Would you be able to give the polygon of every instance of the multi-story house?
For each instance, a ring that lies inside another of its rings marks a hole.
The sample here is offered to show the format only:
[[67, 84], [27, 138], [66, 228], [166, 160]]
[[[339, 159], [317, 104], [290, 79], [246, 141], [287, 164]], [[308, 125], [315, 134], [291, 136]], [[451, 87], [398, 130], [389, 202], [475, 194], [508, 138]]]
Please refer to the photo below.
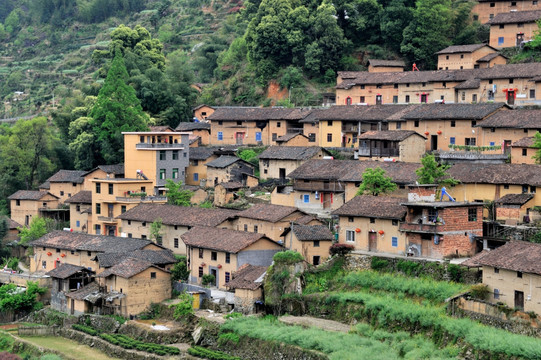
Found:
[[305, 162], [311, 159], [321, 159], [325, 156], [330, 156], [331, 154], [324, 149], [316, 146], [271, 146], [264, 151], [259, 155], [260, 177], [266, 179], [272, 178], [275, 179], [286, 179], [287, 175]]
[[60, 198], [46, 191], [40, 191], [20, 190], [7, 197], [10, 201], [11, 219], [22, 225], [27, 226], [31, 223], [32, 218], [39, 216], [44, 217], [50, 217], [65, 220], [70, 213], [64, 209], [58, 209]]
[[505, 13], [500, 13], [494, 16], [488, 23], [490, 26], [490, 38], [489, 45], [495, 48], [501, 48], [519, 46], [524, 42], [530, 41], [538, 30], [537, 22], [541, 17], [541, 10], [533, 10], [529, 11], [513, 11]]
[[438, 58], [438, 70], [449, 70], [483, 68], [491, 67], [495, 65], [504, 65], [507, 63], [507, 59], [494, 48], [485, 44], [471, 44], [467, 45], [458, 45], [450, 46], [437, 52]]
[[473, 7], [472, 12], [474, 20], [478, 20], [482, 24], [486, 24], [498, 14], [503, 13], [515, 12], [519, 11], [521, 12], [526, 11], [539, 10], [541, 7], [536, 0], [478, 0]]

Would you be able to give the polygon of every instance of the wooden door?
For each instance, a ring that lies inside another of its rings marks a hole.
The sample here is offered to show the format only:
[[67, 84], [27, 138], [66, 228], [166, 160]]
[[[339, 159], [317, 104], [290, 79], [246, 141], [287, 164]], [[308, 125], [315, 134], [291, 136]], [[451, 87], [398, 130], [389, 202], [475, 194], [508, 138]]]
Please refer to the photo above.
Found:
[[515, 99], [515, 91], [508, 91], [507, 94], [507, 101], [508, 105], [514, 105]]
[[286, 177], [286, 169], [284, 168], [279, 168], [279, 178], [281, 179], [285, 179]]
[[326, 209], [331, 207], [331, 193], [324, 193], [322, 194], [323, 198], [323, 208]]
[[421, 256], [424, 257], [430, 257], [431, 240], [423, 239], [422, 238], [421, 245]]
[[241, 145], [243, 144], [244, 134], [246, 133], [242, 132], [237, 132], [236, 135], [236, 143], [237, 145]]
[[524, 310], [524, 293], [521, 291], [515, 291], [514, 302], [515, 309], [516, 308]]
[[377, 251], [377, 233], [375, 232], [370, 232], [368, 233], [369, 247], [369, 251]]

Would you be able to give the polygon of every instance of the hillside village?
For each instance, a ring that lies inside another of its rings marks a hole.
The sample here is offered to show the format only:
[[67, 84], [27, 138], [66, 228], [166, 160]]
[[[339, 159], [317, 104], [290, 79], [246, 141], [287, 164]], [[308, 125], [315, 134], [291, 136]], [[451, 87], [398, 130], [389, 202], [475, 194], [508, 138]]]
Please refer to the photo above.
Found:
[[[78, 155], [92, 152], [101, 163], [83, 170], [60, 169], [34, 189], [20, 189], [6, 197], [10, 217], [0, 218], [1, 250], [7, 254], [0, 282], [15, 289], [8, 296], [27, 292], [33, 305], [0, 311], [4, 323], [17, 323], [19, 337], [0, 347], [0, 351], [12, 351], [29, 334], [56, 336], [92, 346], [116, 358], [301, 359], [432, 359], [541, 359], [541, 194], [541, 99], [541, 62], [511, 63], [505, 49], [522, 48], [536, 39], [541, 14], [536, 1], [479, 1], [472, 9], [473, 18], [491, 29], [488, 43], [453, 45], [436, 52], [438, 70], [422, 70], [401, 60], [367, 59], [367, 71], [335, 70], [334, 92], [325, 94], [323, 106], [219, 106], [201, 102], [192, 108], [192, 119], [173, 126], [161, 124], [128, 127], [107, 139], [122, 146], [109, 152], [89, 142], [76, 149]], [[132, 118], [144, 119], [142, 108], [133, 106]], [[117, 51], [109, 71], [113, 73], [121, 55]], [[90, 118], [91, 111], [81, 106], [77, 110]], [[92, 121], [76, 123], [80, 128], [91, 127]], [[191, 85], [199, 92], [206, 84]]]

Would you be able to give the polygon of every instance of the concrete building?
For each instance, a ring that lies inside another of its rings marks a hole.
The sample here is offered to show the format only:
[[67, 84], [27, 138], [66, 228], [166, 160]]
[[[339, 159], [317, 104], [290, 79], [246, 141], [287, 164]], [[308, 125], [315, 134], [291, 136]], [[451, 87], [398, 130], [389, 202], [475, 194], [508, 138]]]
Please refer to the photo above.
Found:
[[188, 268], [190, 272], [190, 282], [200, 284], [204, 275], [209, 274], [215, 276], [215, 286], [222, 289], [226, 288], [227, 284], [231, 279], [232, 274], [245, 264], [268, 267], [272, 262], [273, 255], [284, 248], [263, 234], [207, 227], [195, 227], [180, 236], [187, 246], [188, 262]]

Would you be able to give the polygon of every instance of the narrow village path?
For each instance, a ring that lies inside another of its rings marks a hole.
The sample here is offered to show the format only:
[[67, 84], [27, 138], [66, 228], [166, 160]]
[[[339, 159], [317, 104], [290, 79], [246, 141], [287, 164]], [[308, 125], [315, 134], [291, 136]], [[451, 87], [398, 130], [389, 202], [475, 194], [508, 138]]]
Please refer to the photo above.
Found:
[[307, 316], [293, 316], [287, 315], [279, 318], [279, 321], [286, 324], [293, 325], [300, 325], [306, 327], [314, 327], [329, 331], [332, 331], [348, 333], [351, 329], [351, 325], [344, 324], [336, 321], [323, 319]]

